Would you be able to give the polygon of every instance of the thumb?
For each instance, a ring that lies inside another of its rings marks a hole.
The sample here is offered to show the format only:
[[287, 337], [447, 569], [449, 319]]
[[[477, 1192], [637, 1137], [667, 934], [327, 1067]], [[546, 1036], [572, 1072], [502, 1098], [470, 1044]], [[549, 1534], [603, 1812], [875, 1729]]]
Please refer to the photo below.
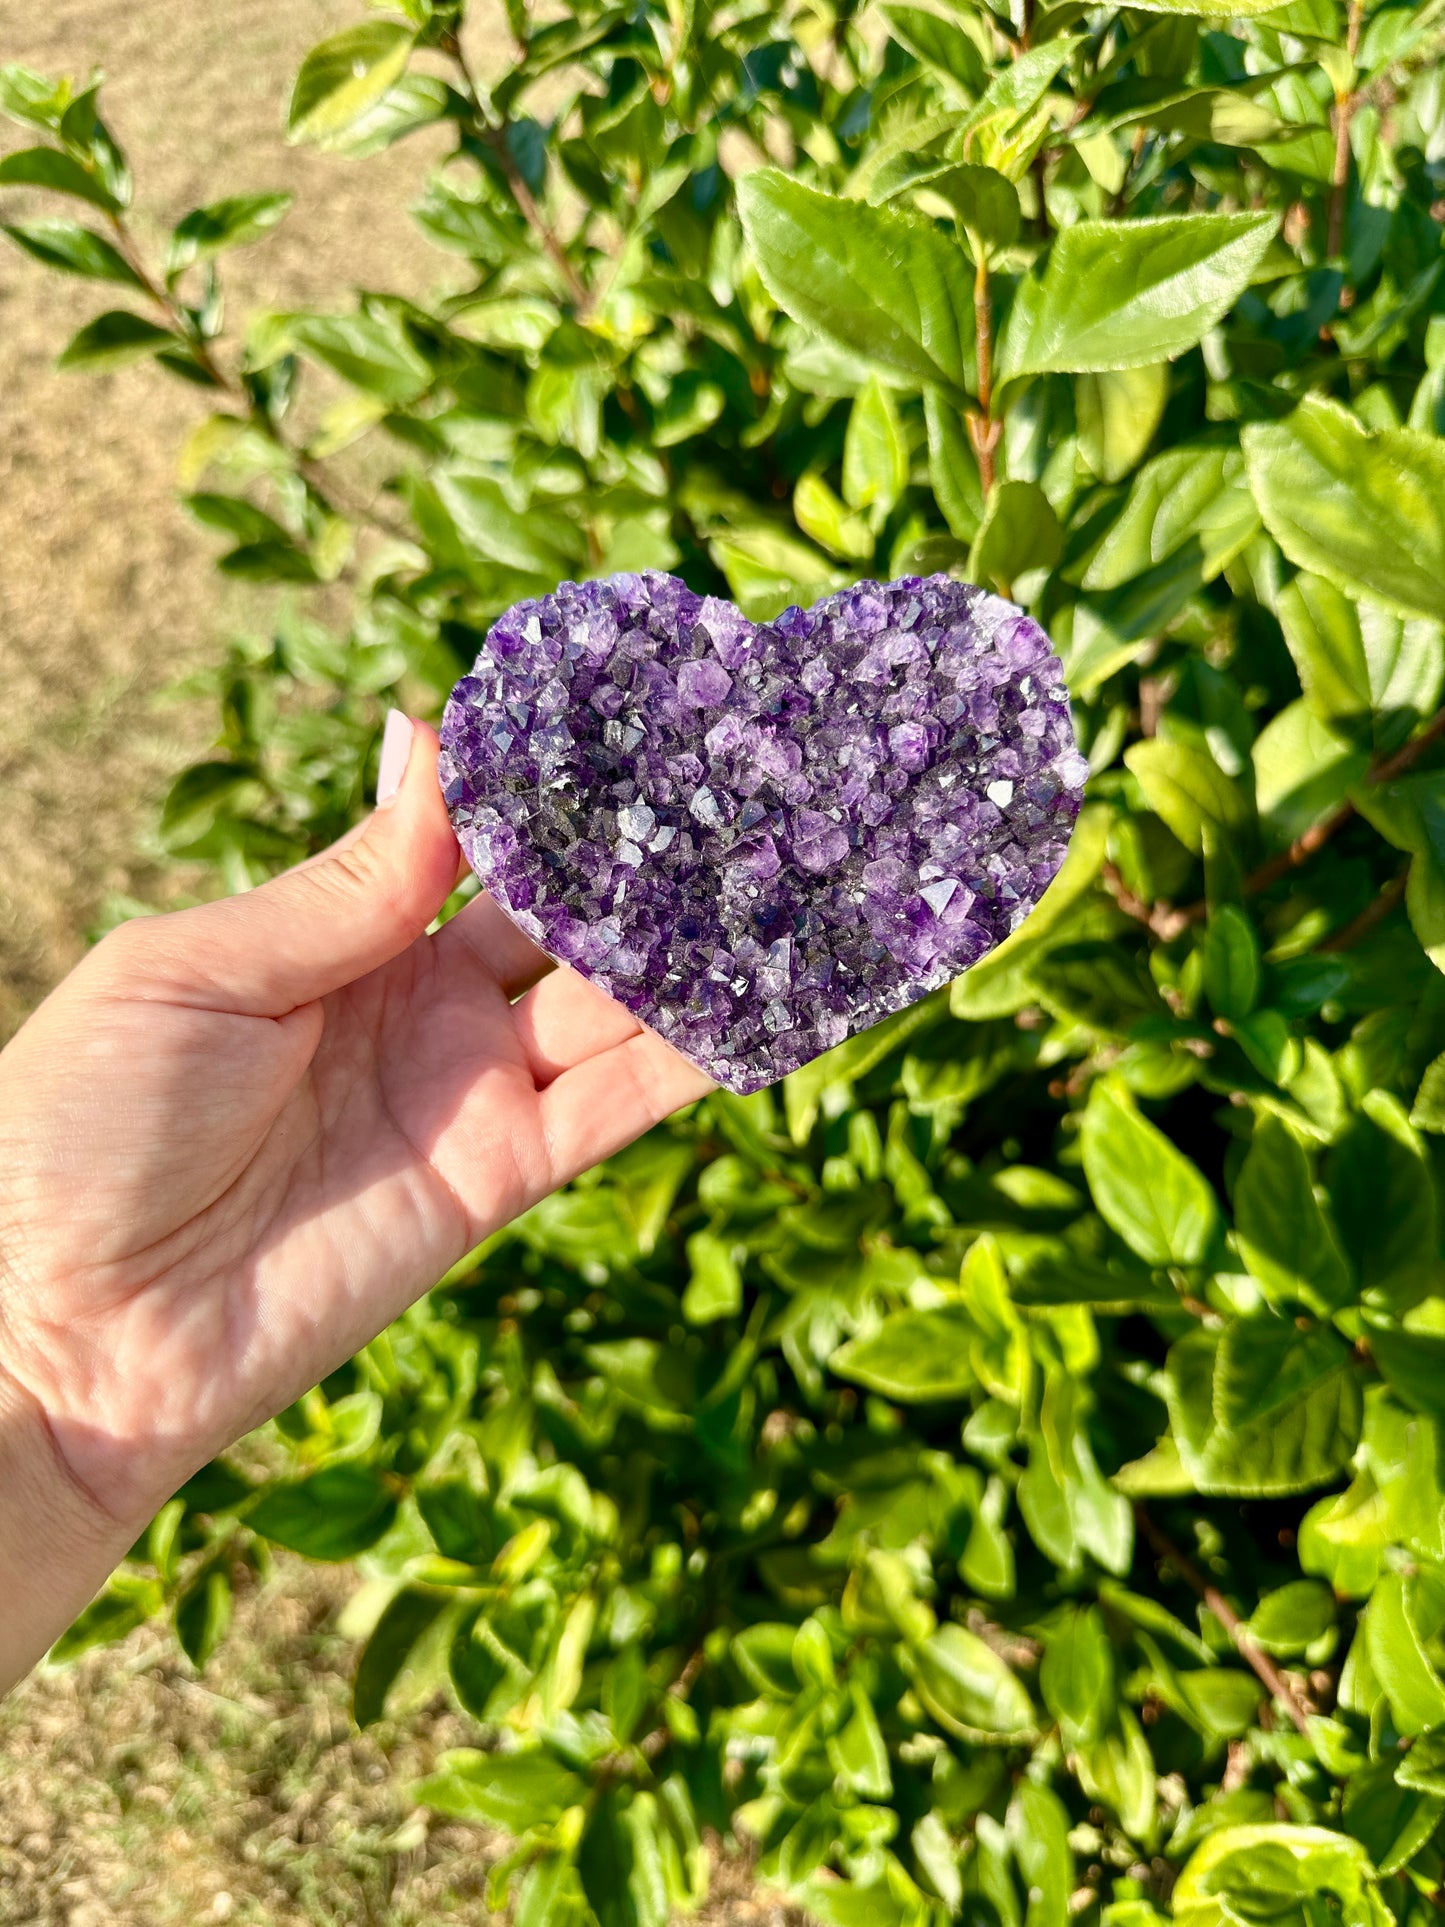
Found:
[[245, 1014], [279, 1016], [341, 988], [393, 959], [424, 933], [456, 882], [459, 855], [437, 779], [437, 734], [393, 710], [388, 717], [375, 812], [330, 849], [247, 893], [121, 929], [139, 929], [146, 939], [140, 963], [149, 994], [175, 995]]

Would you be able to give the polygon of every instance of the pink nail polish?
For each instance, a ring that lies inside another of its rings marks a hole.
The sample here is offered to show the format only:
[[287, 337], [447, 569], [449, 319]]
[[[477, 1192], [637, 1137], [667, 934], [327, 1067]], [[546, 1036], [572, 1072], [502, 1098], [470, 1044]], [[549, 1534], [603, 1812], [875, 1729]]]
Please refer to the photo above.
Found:
[[379, 761], [376, 795], [377, 808], [386, 807], [394, 801], [404, 777], [415, 732], [411, 719], [394, 707], [387, 712]]

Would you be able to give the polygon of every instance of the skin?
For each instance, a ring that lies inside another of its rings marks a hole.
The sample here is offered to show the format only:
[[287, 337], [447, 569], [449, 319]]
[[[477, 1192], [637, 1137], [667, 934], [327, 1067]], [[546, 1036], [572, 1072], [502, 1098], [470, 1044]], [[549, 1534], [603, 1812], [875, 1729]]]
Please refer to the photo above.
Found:
[[0, 1691], [22, 1676], [94, 1594], [171, 1493], [202, 1464], [340, 1366], [487, 1234], [710, 1087], [704, 1077], [599, 990], [547, 959], [483, 896], [431, 936], [426, 931], [459, 875], [459, 852], [437, 789], [435, 734], [396, 718], [380, 790], [396, 792], [335, 848], [242, 897], [124, 925], [101, 942], [0, 1053], [0, 1627]]

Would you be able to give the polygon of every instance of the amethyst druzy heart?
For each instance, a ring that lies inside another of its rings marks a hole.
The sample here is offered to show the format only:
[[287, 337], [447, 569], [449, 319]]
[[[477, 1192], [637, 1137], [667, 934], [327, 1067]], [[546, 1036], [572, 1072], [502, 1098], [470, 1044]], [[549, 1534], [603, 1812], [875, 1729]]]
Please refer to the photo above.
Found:
[[1060, 666], [1038, 624], [998, 597], [941, 576], [858, 586], [761, 624], [665, 575], [648, 572], [570, 585], [512, 608], [492, 628], [472, 673], [456, 685], [442, 723], [441, 775], [447, 804], [464, 852], [488, 892], [544, 950], [588, 976], [730, 1091], [759, 1089], [966, 970], [1020, 923], [1061, 865], [1087, 768], [1077, 750]]

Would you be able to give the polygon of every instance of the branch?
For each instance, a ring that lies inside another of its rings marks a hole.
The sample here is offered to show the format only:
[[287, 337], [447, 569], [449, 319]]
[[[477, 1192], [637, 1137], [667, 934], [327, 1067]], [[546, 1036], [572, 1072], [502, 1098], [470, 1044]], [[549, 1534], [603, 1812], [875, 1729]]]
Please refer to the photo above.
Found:
[[171, 289], [154, 279], [121, 214], [108, 215], [119, 252], [171, 327], [181, 337], [212, 385], [230, 398], [244, 419], [281, 448], [322, 507], [356, 522], [366, 522], [388, 536], [410, 539], [408, 527], [356, 498], [309, 457], [285, 441], [275, 422], [260, 408], [246, 386], [219, 364], [205, 339], [197, 333], [188, 314]]
[[973, 234], [970, 238], [975, 250], [976, 263], [974, 291], [978, 385], [978, 412], [966, 416], [967, 429], [979, 464], [981, 486], [986, 502], [993, 492], [995, 480], [994, 454], [1001, 432], [1001, 425], [992, 419], [992, 298], [986, 247], [981, 236]]
[[[1305, 863], [1357, 815], [1356, 807], [1348, 798], [1332, 813], [1302, 833], [1286, 848], [1245, 877], [1242, 888], [1245, 897], [1259, 894]], [[1205, 899], [1177, 909], [1164, 902], [1148, 903], [1129, 890], [1115, 864], [1104, 865], [1103, 882], [1122, 910], [1167, 943], [1207, 917], [1209, 906]], [[1442, 707], [1420, 731], [1391, 756], [1371, 767], [1363, 780], [1372, 787], [1392, 780], [1412, 767], [1425, 752], [1445, 736], [1445, 711]], [[1403, 880], [1398, 880], [1358, 919], [1315, 948], [1346, 948], [1392, 908], [1403, 891]]]
[[463, 93], [472, 110], [475, 131], [496, 156], [514, 202], [559, 273], [574, 304], [580, 308], [588, 304], [588, 291], [563, 244], [544, 216], [511, 151], [507, 136], [507, 122], [495, 123], [484, 106], [483, 95], [458, 34], [448, 33], [441, 41], [441, 50], [452, 59], [458, 70]]
[[1210, 1584], [1183, 1552], [1157, 1526], [1141, 1503], [1133, 1509], [1140, 1530], [1159, 1559], [1168, 1561], [1225, 1628], [1243, 1659], [1255, 1672], [1272, 1697], [1280, 1701], [1300, 1734], [1307, 1734], [1310, 1715], [1289, 1678], [1251, 1638], [1237, 1614], [1217, 1588]]
[[1393, 880], [1352, 920], [1314, 947], [1317, 954], [1341, 952], [1350, 948], [1365, 936], [1394, 909], [1405, 896], [1409, 874], [1407, 870]]
[[[1336, 92], [1333, 112], [1335, 147], [1326, 249], [1327, 259], [1337, 259], [1341, 252], [1344, 238], [1346, 202], [1350, 157], [1350, 129], [1357, 98], [1353, 92]], [[1358, 50], [1363, 14], [1363, 0], [1350, 0], [1347, 31], [1346, 51], [1353, 65]]]

